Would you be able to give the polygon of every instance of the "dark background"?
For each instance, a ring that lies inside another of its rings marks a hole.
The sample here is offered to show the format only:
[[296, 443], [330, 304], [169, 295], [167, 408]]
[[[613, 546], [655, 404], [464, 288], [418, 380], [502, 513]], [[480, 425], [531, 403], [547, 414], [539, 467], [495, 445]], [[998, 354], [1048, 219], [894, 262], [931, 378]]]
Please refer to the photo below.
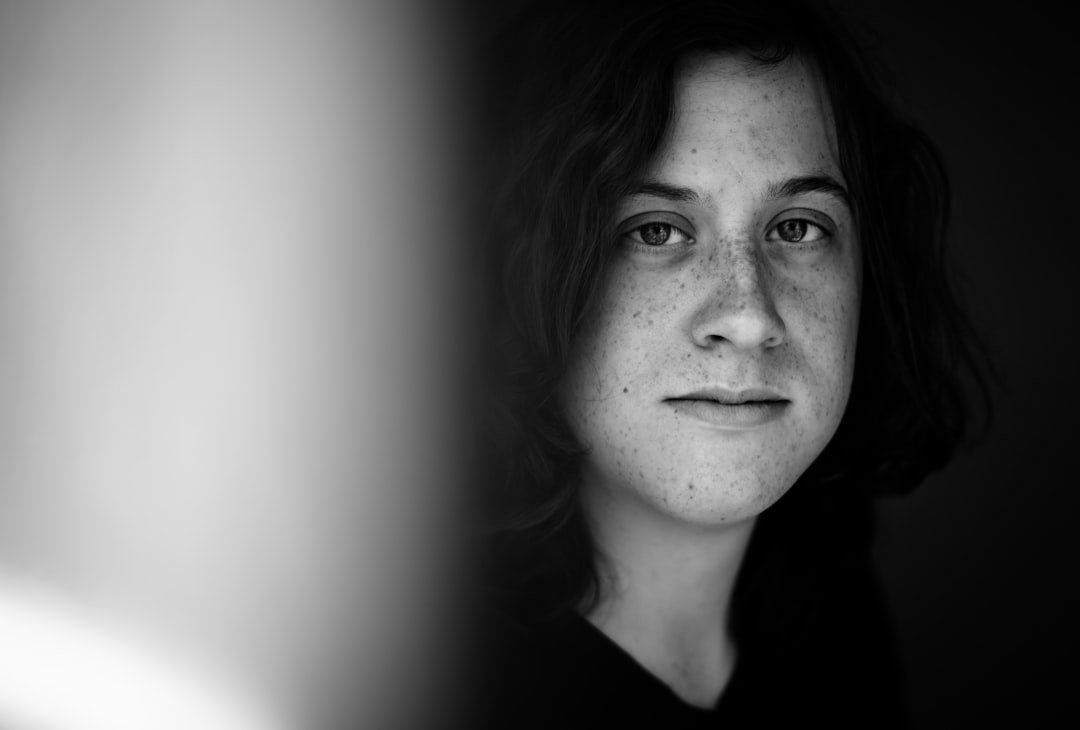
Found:
[[1078, 479], [1071, 464], [1080, 452], [1076, 303], [1080, 297], [1080, 232], [1076, 186], [1078, 95], [1075, 25], [1063, 10], [1052, 13], [1028, 4], [1007, 13], [985, 4], [947, 7], [923, 0], [883, 3], [844, 1], [835, 5], [851, 17], [894, 76], [905, 109], [939, 144], [949, 167], [954, 197], [951, 240], [959, 265], [965, 298], [1000, 373], [995, 418], [987, 438], [958, 457], [913, 494], [882, 504], [878, 559], [895, 616], [908, 669], [914, 728], [999, 726], [1012, 721], [1024, 727], [1062, 726], [1063, 718], [1080, 718], [1080, 672], [1077, 668], [1080, 560]]
[[[1080, 726], [1080, 637], [1080, 543], [1074, 523], [1080, 520], [1080, 480], [1073, 474], [1072, 460], [1080, 456], [1080, 393], [1075, 302], [1080, 301], [1080, 192], [1077, 188], [1080, 93], [1077, 25], [1065, 11], [1025, 4], [1008, 11], [981, 3], [833, 1], [879, 61], [896, 89], [899, 107], [935, 140], [947, 161], [953, 193], [950, 243], [958, 266], [960, 291], [998, 371], [994, 420], [984, 439], [958, 455], [946, 470], [929, 478], [915, 493], [881, 504], [877, 558], [898, 631], [907, 671], [913, 728], [1000, 727], [1012, 722], [1021, 727]], [[472, 0], [487, 23], [497, 24], [524, 1]]]

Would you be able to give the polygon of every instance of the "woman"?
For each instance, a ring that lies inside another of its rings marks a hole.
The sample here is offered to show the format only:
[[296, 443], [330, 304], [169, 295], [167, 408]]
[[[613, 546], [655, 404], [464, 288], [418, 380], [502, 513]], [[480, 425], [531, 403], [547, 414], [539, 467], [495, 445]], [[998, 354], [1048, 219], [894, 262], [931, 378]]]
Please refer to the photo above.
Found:
[[896, 117], [873, 82], [866, 61], [831, 19], [796, 2], [685, 2], [535, 8], [502, 37], [491, 97], [498, 106], [497, 198], [490, 236], [499, 300], [493, 327], [502, 356], [499, 430], [506, 459], [495, 571], [501, 588], [487, 719], [500, 727], [616, 726], [652, 718], [670, 728], [820, 720], [843, 726], [878, 727], [902, 724], [903, 708], [888, 624], [869, 563], [871, 497], [912, 488], [947, 461], [963, 435], [968, 414], [962, 378], [978, 370], [965, 323], [950, 293], [942, 251], [948, 192], [940, 160], [923, 135]]

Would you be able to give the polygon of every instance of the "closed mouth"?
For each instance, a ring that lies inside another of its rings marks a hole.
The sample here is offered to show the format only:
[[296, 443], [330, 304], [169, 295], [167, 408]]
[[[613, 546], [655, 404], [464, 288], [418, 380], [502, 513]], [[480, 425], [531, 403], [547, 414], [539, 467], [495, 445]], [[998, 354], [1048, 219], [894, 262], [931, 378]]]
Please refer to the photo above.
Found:
[[669, 402], [684, 402], [703, 401], [732, 406], [749, 405], [781, 404], [791, 402], [774, 392], [761, 389], [750, 389], [739, 391], [732, 391], [724, 389], [706, 389], [664, 399]]
[[757, 428], [782, 418], [787, 412], [791, 402], [775, 393], [762, 391], [743, 391], [739, 392], [710, 390], [695, 392], [664, 400], [665, 404], [674, 409], [677, 414], [725, 430], [744, 430]]

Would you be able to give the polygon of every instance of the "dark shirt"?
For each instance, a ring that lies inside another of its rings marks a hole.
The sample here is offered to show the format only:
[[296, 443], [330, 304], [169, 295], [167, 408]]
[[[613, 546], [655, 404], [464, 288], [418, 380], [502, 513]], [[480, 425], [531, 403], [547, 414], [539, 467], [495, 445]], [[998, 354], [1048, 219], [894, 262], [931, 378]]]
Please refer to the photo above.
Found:
[[471, 726], [490, 728], [619, 728], [649, 726], [659, 728], [825, 727], [891, 728], [904, 726], [904, 707], [891, 631], [876, 583], [868, 567], [830, 572], [816, 586], [805, 607], [785, 615], [798, 617], [741, 640], [735, 671], [715, 707], [701, 708], [688, 704], [588, 621], [576, 615], [540, 622], [501, 618], [495, 621], [496, 647], [482, 685], [482, 719]]

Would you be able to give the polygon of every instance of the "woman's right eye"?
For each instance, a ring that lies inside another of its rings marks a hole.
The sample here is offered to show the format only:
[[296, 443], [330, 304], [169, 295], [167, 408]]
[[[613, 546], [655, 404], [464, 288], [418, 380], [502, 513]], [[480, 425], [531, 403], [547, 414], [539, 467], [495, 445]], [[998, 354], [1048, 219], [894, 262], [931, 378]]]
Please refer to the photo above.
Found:
[[663, 221], [650, 221], [629, 230], [623, 234], [624, 238], [637, 245], [652, 248], [656, 248], [673, 245], [690, 244], [694, 243], [694, 239], [688, 234], [674, 225]]

